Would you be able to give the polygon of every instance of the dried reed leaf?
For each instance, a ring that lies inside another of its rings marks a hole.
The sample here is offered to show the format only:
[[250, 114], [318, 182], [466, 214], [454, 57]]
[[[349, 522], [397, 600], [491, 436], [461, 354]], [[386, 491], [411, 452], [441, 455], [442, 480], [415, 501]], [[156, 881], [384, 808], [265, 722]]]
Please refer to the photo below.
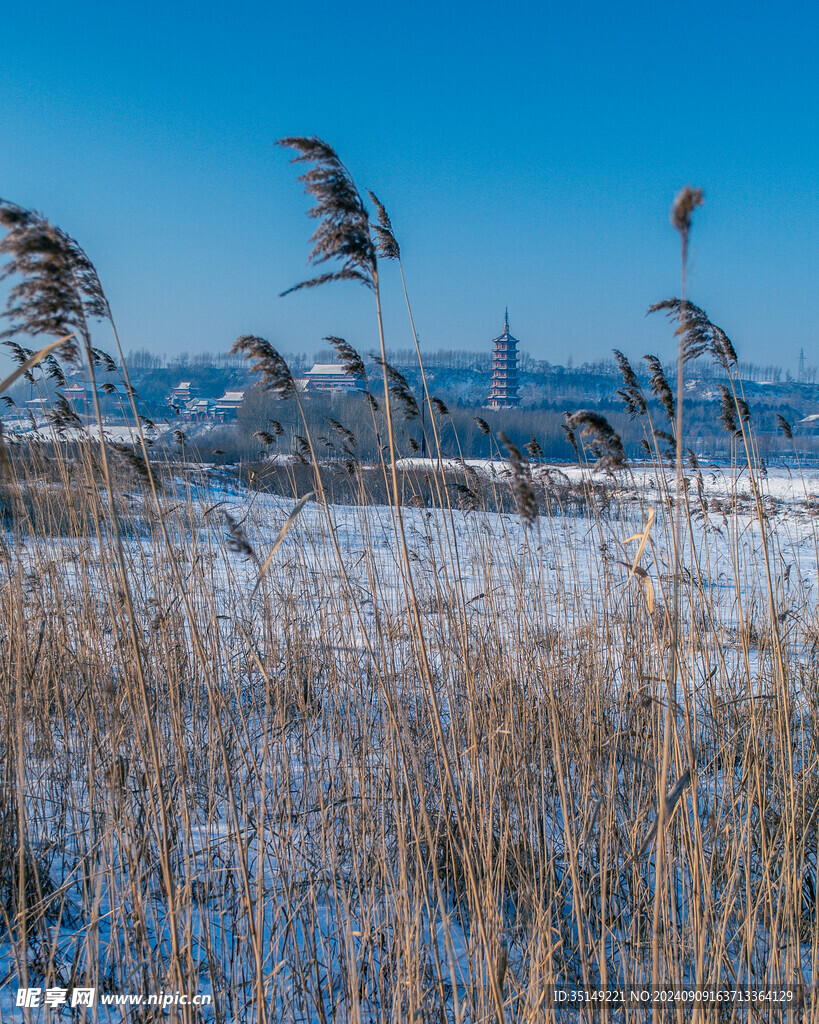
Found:
[[629, 543], [635, 540], [639, 540], [640, 542], [632, 564], [631, 574], [634, 573], [647, 544], [650, 532], [654, 519], [654, 508], [650, 507], [648, 513], [647, 521], [643, 531], [633, 535], [625, 540], [624, 543]]
[[310, 492], [299, 499], [292, 511], [282, 526], [266, 559], [260, 570], [258, 579], [251, 593], [251, 597], [253, 597], [261, 583], [261, 581], [275, 554], [288, 532], [308, 501], [314, 496], [314, 492]]
[[6, 391], [19, 377], [27, 372], [34, 366], [51, 354], [54, 350], [65, 344], [70, 339], [76, 337], [73, 333], [64, 336], [52, 342], [33, 355], [24, 363], [19, 366], [4, 380], [0, 384], [0, 392]]
[[639, 541], [638, 548], [631, 564], [623, 561], [617, 562], [629, 569], [628, 583], [633, 576], [637, 576], [646, 593], [646, 601], [649, 612], [653, 614], [655, 605], [653, 585], [649, 573], [639, 563], [649, 539], [651, 529], [654, 519], [654, 508], [649, 508], [647, 520], [644, 530], [631, 536], [624, 541], [624, 545], [634, 541]]

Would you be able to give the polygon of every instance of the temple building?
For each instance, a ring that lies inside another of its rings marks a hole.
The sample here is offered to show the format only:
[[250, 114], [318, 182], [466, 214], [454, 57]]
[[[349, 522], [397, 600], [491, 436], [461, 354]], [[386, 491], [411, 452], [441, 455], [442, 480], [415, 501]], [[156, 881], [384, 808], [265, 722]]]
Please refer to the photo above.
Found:
[[346, 372], [342, 364], [327, 364], [315, 363], [306, 376], [306, 384], [304, 390], [312, 392], [343, 390], [363, 390], [366, 386], [366, 381], [361, 380]]
[[225, 422], [236, 418], [239, 409], [244, 399], [245, 391], [235, 391], [227, 390], [223, 396], [217, 400], [213, 410], [215, 419], [221, 422]]
[[502, 335], [494, 339], [491, 387], [487, 405], [492, 408], [510, 408], [519, 406], [517, 366], [517, 340], [509, 332], [507, 308]]

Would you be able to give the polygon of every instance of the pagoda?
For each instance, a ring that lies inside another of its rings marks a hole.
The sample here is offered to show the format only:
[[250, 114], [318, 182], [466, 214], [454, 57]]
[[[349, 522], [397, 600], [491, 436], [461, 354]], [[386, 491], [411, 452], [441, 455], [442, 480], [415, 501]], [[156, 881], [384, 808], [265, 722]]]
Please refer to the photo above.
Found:
[[517, 340], [509, 332], [507, 307], [502, 335], [494, 339], [491, 388], [487, 405], [492, 408], [513, 408], [519, 405], [517, 366]]

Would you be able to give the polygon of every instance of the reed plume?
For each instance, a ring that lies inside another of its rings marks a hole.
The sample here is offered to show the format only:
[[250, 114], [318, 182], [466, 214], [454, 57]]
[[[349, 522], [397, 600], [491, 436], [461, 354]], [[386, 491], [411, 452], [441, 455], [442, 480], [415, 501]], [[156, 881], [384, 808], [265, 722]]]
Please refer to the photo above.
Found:
[[[0, 200], [0, 223], [7, 231], [0, 244], [0, 252], [9, 259], [0, 272], [0, 281], [16, 276], [21, 279], [9, 289], [4, 317], [10, 326], [1, 334], [6, 338], [18, 334], [81, 337], [90, 352], [89, 318], [111, 320], [110, 308], [93, 264], [76, 241], [37, 212], [27, 210], [6, 200]], [[60, 348], [63, 358], [77, 361], [76, 343], [72, 339]]]
[[373, 353], [372, 358], [385, 372], [389, 385], [389, 392], [396, 400], [403, 410], [406, 419], [421, 419], [420, 409], [417, 402], [405, 377], [394, 367]]
[[682, 259], [684, 265], [687, 261], [687, 254], [693, 211], [704, 203], [704, 192], [702, 188], [695, 188], [687, 184], [677, 194], [672, 204], [670, 212], [670, 219], [673, 226], [680, 233], [682, 244]]
[[587, 445], [590, 452], [596, 460], [595, 469], [610, 470], [625, 467], [627, 462], [621, 439], [606, 418], [600, 414], [591, 410], [580, 410], [574, 414], [566, 416], [565, 427], [576, 437], [577, 433], [588, 439]]
[[542, 461], [544, 457], [544, 453], [542, 448], [536, 439], [534, 434], [531, 434], [529, 442], [524, 446], [529, 455], [532, 460]]
[[360, 195], [349, 173], [332, 147], [316, 137], [288, 137], [278, 140], [277, 145], [296, 151], [293, 163], [308, 163], [313, 166], [298, 178], [304, 183], [305, 190], [316, 202], [309, 215], [320, 222], [311, 239], [313, 245], [307, 262], [318, 267], [329, 261], [340, 261], [338, 268], [302, 282], [286, 290], [284, 294], [338, 280], [355, 280], [373, 289], [376, 275], [376, 250], [371, 238], [368, 214]]
[[[143, 452], [136, 450], [131, 446], [127, 444], [109, 442], [109, 447], [115, 451], [121, 462], [134, 470], [143, 482], [149, 483], [150, 479], [150, 467], [144, 456]], [[154, 485], [159, 489], [162, 481], [156, 480]]]
[[342, 338], [333, 336], [328, 336], [323, 339], [331, 344], [339, 357], [345, 373], [350, 375], [357, 379], [366, 380], [366, 369], [363, 360], [355, 348]]
[[577, 458], [581, 459], [581, 453], [579, 443], [575, 432], [569, 423], [570, 414], [564, 411], [564, 421], [560, 426], [568, 442], [574, 451]]
[[55, 382], [59, 387], [65, 387], [67, 383], [65, 375], [57, 359], [50, 353], [43, 361], [47, 377]]
[[296, 454], [303, 465], [309, 465], [312, 457], [312, 453], [309, 439], [302, 435], [295, 434], [293, 438], [296, 445]]
[[239, 556], [256, 560], [256, 555], [246, 535], [242, 522], [237, 521], [229, 512], [225, 511], [224, 516], [227, 524], [228, 534], [226, 543], [229, 550], [239, 555]]
[[456, 482], [455, 487], [459, 509], [465, 512], [474, 512], [481, 506], [478, 497], [470, 487]]
[[720, 385], [720, 419], [726, 430], [735, 435], [740, 433], [739, 427], [736, 415], [737, 410], [734, 399], [730, 391], [724, 385]]
[[338, 421], [327, 416], [327, 421], [333, 429], [342, 439], [349, 448], [358, 448], [358, 441], [355, 434]]
[[384, 206], [371, 190], [367, 190], [369, 196], [376, 208], [378, 215], [378, 224], [371, 224], [372, 230], [376, 237], [377, 256], [387, 259], [400, 260], [400, 248], [395, 238], [391, 221]]
[[656, 356], [647, 355], [643, 357], [650, 369], [650, 388], [652, 392], [659, 400], [664, 409], [669, 420], [673, 422], [675, 418], [675, 405], [672, 391], [660, 361]]
[[518, 514], [524, 526], [530, 527], [536, 522], [538, 510], [532, 479], [531, 467], [516, 445], [511, 441], [505, 433], [500, 433], [499, 438], [507, 453], [507, 460], [511, 475], [512, 487]]
[[239, 336], [229, 352], [230, 355], [241, 353], [246, 360], [253, 360], [250, 364], [250, 371], [261, 375], [261, 387], [271, 391], [280, 398], [287, 398], [295, 392], [295, 383], [285, 360], [266, 340], [256, 336]]
[[472, 417], [473, 418], [483, 436], [487, 436], [490, 435], [491, 431], [490, 427], [486, 420], [479, 416]]
[[676, 458], [676, 440], [673, 434], [664, 430], [655, 428], [653, 432], [655, 438], [663, 441], [667, 443], [668, 447], [665, 453], [666, 458], [672, 461]]
[[[11, 340], [7, 340], [1, 343], [9, 350], [12, 360], [17, 366], [22, 368], [26, 366], [35, 354], [33, 350], [27, 348]], [[22, 375], [25, 380], [32, 385], [35, 384], [35, 377], [30, 369], [25, 369]]]
[[46, 410], [46, 417], [58, 432], [63, 432], [68, 428], [82, 429], [83, 424], [73, 407], [69, 403], [64, 396], [60, 395], [54, 400], [53, 406]]
[[661, 311], [666, 313], [669, 319], [676, 322], [675, 334], [680, 338], [684, 362], [695, 359], [705, 354], [710, 354], [727, 370], [737, 362], [737, 355], [730, 340], [722, 329], [712, 323], [705, 312], [693, 303], [677, 298], [671, 298], [654, 304], [648, 309], [648, 314]]
[[617, 395], [622, 398], [626, 406], [627, 411], [632, 419], [646, 413], [647, 405], [643, 391], [638, 379], [629, 361], [620, 351], [615, 349], [613, 353], [619, 369], [623, 378], [623, 387], [617, 391]]

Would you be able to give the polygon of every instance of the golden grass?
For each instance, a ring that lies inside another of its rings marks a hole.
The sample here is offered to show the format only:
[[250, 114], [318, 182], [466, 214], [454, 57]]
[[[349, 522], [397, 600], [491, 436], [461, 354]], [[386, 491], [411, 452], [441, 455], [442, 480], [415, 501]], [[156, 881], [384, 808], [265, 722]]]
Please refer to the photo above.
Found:
[[[666, 795], [660, 772], [667, 717], [668, 600], [658, 568], [674, 549], [661, 507], [640, 557], [659, 588], [651, 610], [644, 584], [629, 576], [639, 538], [611, 554], [655, 508], [621, 502], [578, 519], [555, 512], [528, 531], [501, 514], [404, 508], [408, 563], [394, 551], [393, 510], [314, 505], [295, 522], [254, 593], [259, 567], [229, 548], [217, 495], [202, 497], [169, 479], [154, 499], [137, 475], [116, 489], [117, 533], [101, 489], [99, 460], [88, 445], [35, 449], [12, 460], [2, 587], [2, 930], [20, 977], [45, 985], [95, 984], [116, 991], [213, 990], [216, 1020], [494, 1020], [500, 1003], [507, 1020], [548, 1020], [553, 985], [603, 987], [650, 978], [652, 938], [658, 937], [663, 978], [671, 985], [765, 986], [800, 981], [802, 966], [817, 959], [816, 864], [819, 773], [811, 651], [816, 649], [816, 604], [797, 567], [775, 581], [780, 639], [772, 629], [765, 567], [744, 540], [754, 521], [746, 512], [728, 512], [728, 543], [718, 543], [692, 500], [679, 658], [681, 705], [671, 711], [672, 780], [683, 781]], [[293, 505], [272, 512], [256, 503], [241, 526], [247, 544], [263, 558]], [[666, 877], [658, 931], [652, 928], [658, 801], [665, 802]], [[787, 517], [765, 522], [769, 545], [789, 542]], [[730, 595], [711, 585], [722, 572], [737, 582]], [[780, 650], [786, 655], [787, 687], [780, 685]], [[687, 761], [685, 733], [691, 734], [696, 763]], [[61, 494], [48, 479], [72, 480]], [[116, 556], [121, 535], [125, 577]]]

